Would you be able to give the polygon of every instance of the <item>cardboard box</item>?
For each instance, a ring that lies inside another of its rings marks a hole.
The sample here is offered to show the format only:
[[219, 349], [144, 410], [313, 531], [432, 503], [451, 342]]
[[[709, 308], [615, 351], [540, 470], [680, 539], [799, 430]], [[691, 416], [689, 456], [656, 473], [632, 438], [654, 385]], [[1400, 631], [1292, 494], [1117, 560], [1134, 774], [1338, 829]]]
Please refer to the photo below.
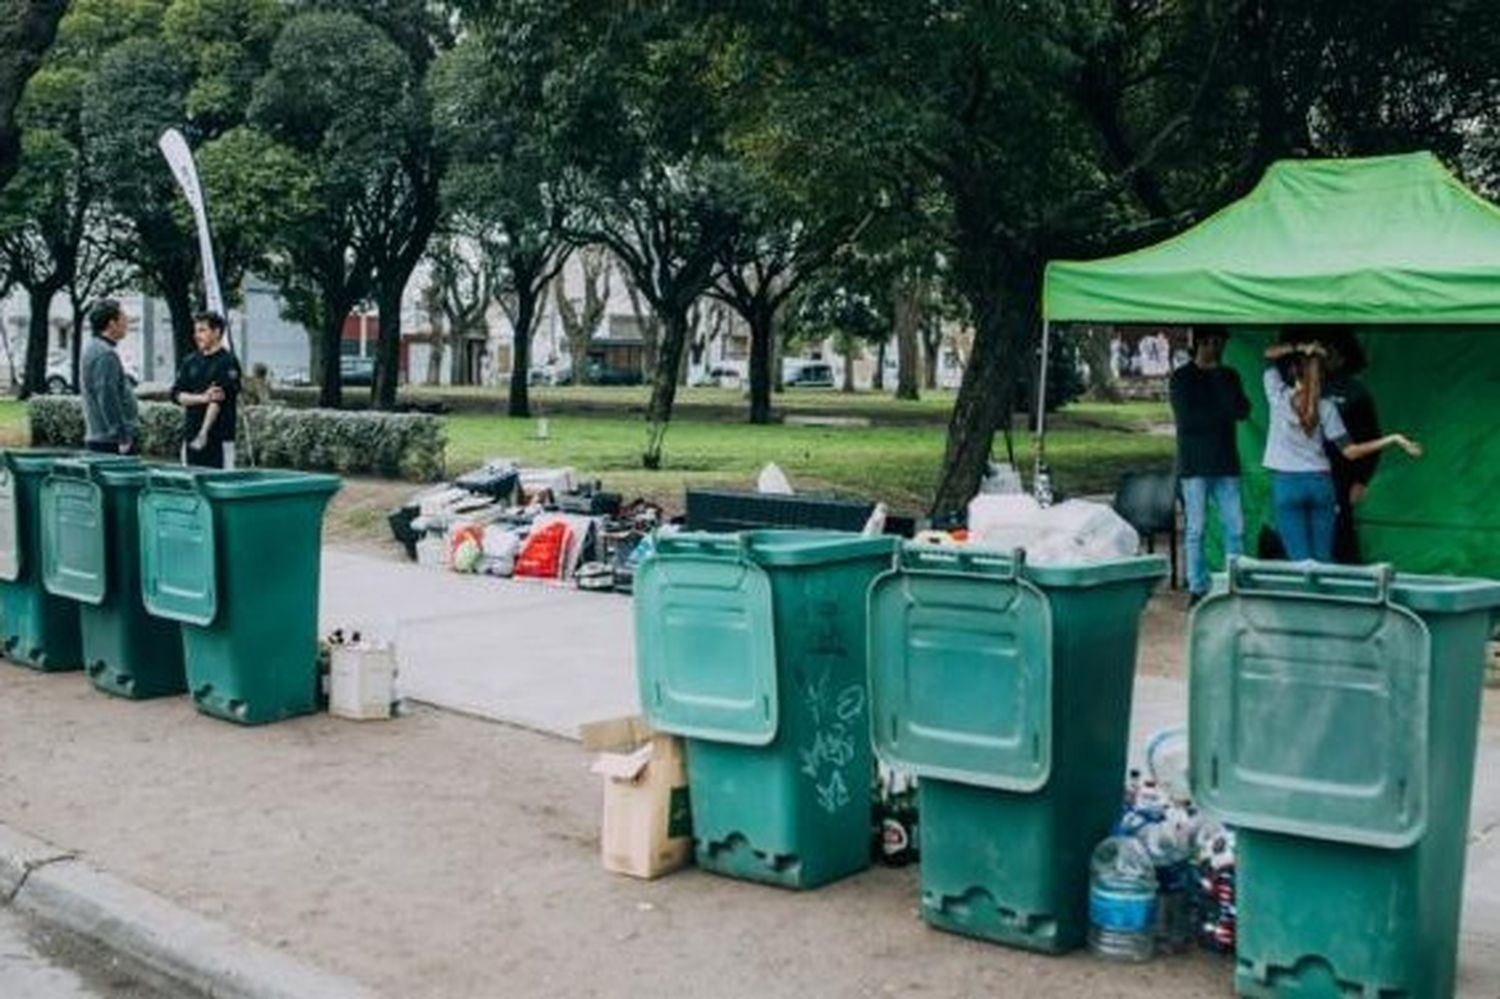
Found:
[[692, 853], [691, 818], [681, 739], [653, 732], [639, 716], [582, 725], [579, 733], [585, 749], [598, 754], [590, 770], [603, 776], [603, 814], [601, 830], [601, 851], [603, 866], [610, 871], [650, 880], [686, 865]]

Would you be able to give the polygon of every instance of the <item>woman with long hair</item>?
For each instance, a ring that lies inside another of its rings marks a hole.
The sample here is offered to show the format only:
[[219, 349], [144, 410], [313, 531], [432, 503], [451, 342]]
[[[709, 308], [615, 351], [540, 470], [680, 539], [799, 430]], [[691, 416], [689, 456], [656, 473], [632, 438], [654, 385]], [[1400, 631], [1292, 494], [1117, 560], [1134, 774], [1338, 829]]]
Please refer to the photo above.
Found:
[[1317, 342], [1277, 343], [1266, 350], [1267, 365], [1263, 381], [1269, 409], [1267, 440], [1263, 463], [1272, 473], [1272, 495], [1276, 524], [1289, 560], [1332, 562], [1335, 524], [1339, 501], [1332, 477], [1328, 445], [1352, 463], [1396, 445], [1413, 458], [1421, 458], [1422, 447], [1399, 432], [1359, 443], [1352, 442], [1334, 403], [1322, 396], [1326, 350]]

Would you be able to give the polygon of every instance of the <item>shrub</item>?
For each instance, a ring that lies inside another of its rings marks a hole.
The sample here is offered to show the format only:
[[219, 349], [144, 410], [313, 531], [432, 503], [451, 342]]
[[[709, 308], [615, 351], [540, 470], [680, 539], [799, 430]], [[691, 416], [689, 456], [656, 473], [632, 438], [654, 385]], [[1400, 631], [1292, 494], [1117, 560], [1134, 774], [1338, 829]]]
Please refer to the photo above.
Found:
[[[236, 446], [242, 465], [333, 472], [348, 475], [366, 474], [417, 481], [434, 481], [444, 475], [446, 439], [442, 419], [431, 415], [291, 409], [273, 406], [240, 407]], [[82, 448], [84, 429], [81, 401], [76, 397], [38, 396], [28, 402], [32, 446]], [[176, 461], [183, 445], [181, 409], [169, 403], [143, 402], [140, 407], [142, 453], [149, 457]]]

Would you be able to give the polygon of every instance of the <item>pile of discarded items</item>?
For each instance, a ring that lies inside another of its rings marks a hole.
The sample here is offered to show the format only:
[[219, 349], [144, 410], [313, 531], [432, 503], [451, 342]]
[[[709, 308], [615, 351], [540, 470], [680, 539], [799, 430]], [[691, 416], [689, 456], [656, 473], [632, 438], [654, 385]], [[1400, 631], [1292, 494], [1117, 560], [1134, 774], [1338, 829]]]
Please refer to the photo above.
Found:
[[662, 523], [661, 509], [642, 500], [624, 506], [620, 494], [604, 491], [600, 482], [577, 482], [572, 468], [524, 468], [514, 459], [494, 459], [475, 471], [415, 495], [388, 516], [393, 536], [419, 564], [458, 572], [569, 583], [588, 590], [630, 592], [635, 567], [650, 548], [652, 531]]

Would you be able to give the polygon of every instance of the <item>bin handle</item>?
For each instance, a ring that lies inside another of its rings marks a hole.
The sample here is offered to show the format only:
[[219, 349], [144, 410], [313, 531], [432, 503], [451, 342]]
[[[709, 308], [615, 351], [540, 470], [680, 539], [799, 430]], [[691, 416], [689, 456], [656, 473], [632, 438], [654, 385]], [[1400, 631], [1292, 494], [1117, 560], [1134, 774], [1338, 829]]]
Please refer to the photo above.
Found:
[[132, 456], [120, 455], [102, 455], [84, 459], [80, 458], [60, 459], [54, 462], [48, 475], [64, 478], [90, 482], [98, 482], [101, 468], [111, 467], [130, 466], [138, 464], [138, 459]]
[[1395, 571], [1390, 563], [1383, 563], [1367, 566], [1349, 566], [1307, 562], [1293, 563], [1265, 561], [1233, 555], [1229, 561], [1227, 576], [1230, 594], [1273, 594], [1312, 595], [1354, 603], [1384, 604], [1389, 602]]
[[704, 532], [681, 532], [669, 535], [657, 534], [656, 549], [658, 553], [696, 554], [747, 557], [749, 550], [749, 537], [743, 533], [729, 535]]
[[960, 572], [980, 574], [1002, 581], [1013, 581], [1018, 578], [1025, 564], [1025, 550], [1019, 547], [1007, 552], [989, 549], [977, 549], [915, 544], [906, 544], [901, 551], [902, 569], [913, 572]]
[[147, 484], [150, 489], [198, 494], [200, 490], [198, 476], [193, 472], [168, 468], [155, 468], [147, 470]]
[[94, 481], [94, 463], [77, 461], [58, 461], [53, 464], [49, 473], [51, 477], [90, 482]]

